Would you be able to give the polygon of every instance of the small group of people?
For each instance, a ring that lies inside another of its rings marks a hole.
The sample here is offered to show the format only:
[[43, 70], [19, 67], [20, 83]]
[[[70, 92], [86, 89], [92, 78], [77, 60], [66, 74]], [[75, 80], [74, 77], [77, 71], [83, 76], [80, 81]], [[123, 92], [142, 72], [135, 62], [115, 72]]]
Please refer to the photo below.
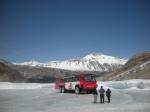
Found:
[[[100, 103], [104, 103], [105, 101], [105, 90], [102, 85], [100, 89], [99, 88], [100, 99]], [[97, 103], [97, 99], [98, 93], [96, 88], [93, 89], [94, 103]], [[108, 103], [110, 103], [111, 91], [109, 88], [106, 90], [106, 94], [108, 101]]]

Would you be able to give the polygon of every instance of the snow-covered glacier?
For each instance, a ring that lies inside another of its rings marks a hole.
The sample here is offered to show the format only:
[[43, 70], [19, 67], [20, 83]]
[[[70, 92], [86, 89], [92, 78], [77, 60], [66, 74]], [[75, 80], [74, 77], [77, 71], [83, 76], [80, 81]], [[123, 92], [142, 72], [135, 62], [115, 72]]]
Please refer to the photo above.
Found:
[[150, 108], [150, 80], [144, 80], [141, 79], [137, 80], [115, 81], [109, 81], [101, 82], [103, 81], [98, 81], [98, 87], [103, 86], [105, 90], [109, 87], [110, 88], [112, 92], [111, 97], [111, 102], [107, 104], [107, 99], [105, 96], [105, 103], [103, 104], [99, 103], [100, 101], [99, 96], [95, 105], [93, 102], [93, 95], [91, 94], [85, 94], [77, 95], [73, 93], [63, 93], [63, 94], [56, 91], [55, 91], [54, 87], [54, 83], [50, 84], [30, 83], [18, 83], [0, 82], [0, 112], [82, 112], [80, 111], [89, 112], [149, 112]]
[[[98, 86], [97, 90], [98, 88], [99, 90], [100, 86], [103, 86], [105, 89], [110, 88], [114, 90], [116, 89], [120, 90], [118, 89], [123, 90], [123, 89], [126, 90], [136, 89], [139, 90], [137, 89], [144, 90], [150, 90], [150, 80], [140, 79], [131, 79], [133, 80], [117, 81], [97, 81]], [[54, 85], [56, 84], [52, 83], [45, 83], [47, 84], [43, 83], [18, 83], [4, 82], [0, 82], [0, 89], [30, 89], [28, 90], [33, 89], [51, 88], [52, 90], [54, 89]]]

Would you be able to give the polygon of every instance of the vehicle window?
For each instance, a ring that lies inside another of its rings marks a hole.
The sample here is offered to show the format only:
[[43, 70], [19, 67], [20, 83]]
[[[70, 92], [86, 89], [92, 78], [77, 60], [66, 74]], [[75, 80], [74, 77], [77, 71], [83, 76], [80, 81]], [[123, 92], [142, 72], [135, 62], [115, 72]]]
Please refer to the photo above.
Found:
[[93, 76], [86, 76], [85, 79], [85, 81], [95, 81], [95, 77]]
[[64, 78], [64, 81], [67, 82], [73, 82], [78, 80], [78, 78], [76, 77], [67, 77], [69, 78]]

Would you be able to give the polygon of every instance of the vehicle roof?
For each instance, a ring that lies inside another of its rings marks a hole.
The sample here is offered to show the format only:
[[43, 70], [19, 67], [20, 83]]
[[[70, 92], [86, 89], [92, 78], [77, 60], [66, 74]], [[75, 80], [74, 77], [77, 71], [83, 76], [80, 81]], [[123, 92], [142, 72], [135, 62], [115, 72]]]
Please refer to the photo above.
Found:
[[60, 79], [64, 79], [73, 78], [77, 78], [81, 75], [88, 76], [96, 76], [94, 74], [86, 73], [82, 74], [76, 75], [73, 76], [70, 76], [58, 77]]

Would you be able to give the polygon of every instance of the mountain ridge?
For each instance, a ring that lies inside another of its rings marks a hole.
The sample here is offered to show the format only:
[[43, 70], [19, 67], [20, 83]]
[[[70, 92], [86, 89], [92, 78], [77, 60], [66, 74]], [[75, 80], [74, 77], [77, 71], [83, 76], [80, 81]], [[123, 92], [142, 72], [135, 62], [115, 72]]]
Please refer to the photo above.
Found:
[[50, 61], [46, 63], [42, 63], [37, 61], [31, 61], [20, 63], [15, 63], [13, 64], [20, 65], [31, 66], [54, 68], [69, 70], [78, 71], [95, 71], [106, 72], [114, 70], [114, 69], [119, 68], [127, 62], [127, 59], [112, 57], [114, 56], [110, 56], [102, 54], [95, 53], [91, 53], [91, 54], [85, 56], [85, 57], [78, 59], [72, 59], [61, 61]]
[[[0, 81], [23, 82], [36, 82], [43, 83], [54, 82], [56, 77], [72, 76], [77, 75], [81, 73], [91, 73], [97, 76], [97, 80], [119, 80], [138, 79], [150, 79], [150, 74], [149, 76], [150, 70], [150, 52], [142, 53], [140, 53], [135, 55], [128, 60], [128, 62], [123, 65], [121, 65], [121, 67], [117, 65], [115, 69], [113, 69], [113, 67], [108, 64], [105, 63], [104, 65], [107, 66], [110, 71], [85, 71], [87, 70], [76, 71], [66, 70], [62, 68], [52, 68], [37, 66], [18, 65], [12, 63], [6, 60], [0, 60]], [[74, 59], [70, 61], [72, 62], [73, 61], [77, 63], [78, 66], [78, 61], [83, 64], [84, 60], [82, 63], [79, 59]], [[96, 66], [93, 61], [93, 63], [96, 68], [99, 64], [102, 69], [104, 67], [102, 66], [96, 61], [98, 63]], [[58, 64], [56, 63], [58, 62], [54, 61], [52, 62]]]

